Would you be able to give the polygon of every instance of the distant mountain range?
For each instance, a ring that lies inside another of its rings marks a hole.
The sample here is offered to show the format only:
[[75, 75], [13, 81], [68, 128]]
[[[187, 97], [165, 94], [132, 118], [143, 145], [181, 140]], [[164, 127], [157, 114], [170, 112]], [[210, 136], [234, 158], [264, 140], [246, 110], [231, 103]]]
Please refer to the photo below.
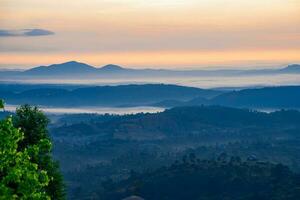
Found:
[[246, 89], [237, 91], [233, 91], [225, 92], [217, 96], [210, 99], [204, 98], [200, 96], [185, 102], [180, 101], [176, 100], [171, 100], [159, 102], [153, 106], [166, 107], [184, 106], [207, 105], [218, 105], [234, 107], [249, 108], [300, 108], [300, 86], [282, 86], [280, 87], [268, 87], [262, 88]]
[[175, 76], [208, 76], [241, 75], [273, 74], [288, 73], [300, 73], [300, 65], [296, 64], [290, 65], [284, 68], [278, 69], [270, 69], [248, 70], [183, 70], [176, 70], [154, 69], [136, 69], [124, 68], [120, 66], [111, 64], [98, 68], [87, 64], [74, 61], [59, 64], [55, 64], [48, 66], [41, 66], [33, 68], [28, 70], [22, 71], [0, 71], [0, 77], [8, 76], [19, 77], [62, 77], [60, 76], [76, 78], [85, 77], [91, 77], [116, 76], [168, 76], [166, 77]]
[[[49, 85], [47, 89], [44, 85], [40, 88], [30, 87], [34, 89], [23, 90], [19, 87], [12, 85], [12, 89], [8, 86], [4, 87], [0, 87], [0, 99], [2, 98], [9, 104], [24, 104], [26, 103], [35, 105], [52, 106], [72, 107], [87, 106], [115, 106], [113, 107], [144, 106], [153, 104], [156, 102], [164, 101], [170, 99], [175, 99], [179, 101], [187, 101], [196, 97], [211, 98], [223, 93], [221, 91], [209, 90], [197, 88], [173, 85], [155, 84], [146, 84], [144, 85], [131, 85], [109, 86], [84, 87], [74, 88], [66, 88], [63, 86], [59, 88], [56, 84], [53, 88]], [[15, 89], [15, 91], [11, 90]]]
[[48, 66], [43, 66], [37, 67], [24, 71], [23, 74], [28, 75], [39, 75], [43, 76], [54, 75], [71, 74], [94, 73], [98, 70], [97, 69], [91, 66], [86, 64], [73, 61], [69, 62], [68, 62], [61, 64], [55, 64]]
[[234, 107], [253, 108], [300, 108], [300, 86], [292, 86], [270, 87], [249, 89], [245, 89], [237, 91], [227, 91], [195, 88], [175, 85], [155, 84], [133, 85], [105, 86], [95, 86], [91, 87], [83, 86], [36, 85], [24, 85], [24, 87], [15, 85], [6, 85], [0, 84], [0, 98], [2, 98], [9, 104], [23, 104], [27, 103], [35, 105], [65, 107], [96, 106], [119, 107], [146, 106], [151, 106], [168, 108], [182, 106], [209, 105], [218, 105]]

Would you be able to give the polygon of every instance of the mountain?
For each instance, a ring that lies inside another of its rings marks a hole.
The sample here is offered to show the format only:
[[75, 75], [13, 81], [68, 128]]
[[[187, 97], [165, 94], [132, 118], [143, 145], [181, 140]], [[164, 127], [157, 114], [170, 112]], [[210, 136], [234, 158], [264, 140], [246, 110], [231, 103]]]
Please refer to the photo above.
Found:
[[37, 67], [27, 70], [22, 73], [25, 75], [32, 75], [37, 76], [35, 75], [42, 76], [52, 76], [71, 75], [78, 75], [95, 73], [97, 70], [97, 69], [87, 64], [74, 61], [69, 61], [71, 62], [68, 62], [60, 64], [55, 64], [48, 66], [43, 66]]
[[241, 71], [237, 70], [176, 70], [154, 69], [138, 69], [124, 68], [118, 65], [110, 64], [104, 66], [99, 68], [97, 68], [87, 64], [74, 61], [71, 61], [59, 64], [55, 64], [48, 66], [42, 66], [33, 68], [17, 74], [20, 76], [30, 76], [34, 77], [43, 76], [52, 76], [50, 77], [59, 76], [72, 76], [72, 78], [80, 77], [83, 75], [86, 77], [104, 77], [113, 75], [114, 76], [134, 76], [141, 77], [146, 76], [150, 77], [157, 76], [165, 77], [176, 76], [207, 76], [222, 75], [235, 74]]
[[[69, 199], [106, 199], [95, 195], [104, 192], [124, 192], [123, 187], [115, 188], [110, 187], [115, 181], [119, 182], [133, 175], [134, 187], [146, 187], [139, 180], [150, 179], [154, 187], [164, 188], [155, 194], [158, 195], [167, 190], [169, 195], [176, 193], [180, 188], [184, 188], [184, 192], [193, 188], [194, 192], [201, 190], [206, 193], [210, 187], [212, 194], [220, 195], [215, 189], [222, 190], [228, 184], [233, 184], [232, 192], [240, 192], [236, 188], [240, 186], [240, 181], [248, 183], [250, 179], [238, 176], [248, 173], [252, 174], [253, 187], [260, 190], [270, 186], [265, 182], [258, 186], [256, 180], [261, 180], [262, 176], [258, 175], [264, 167], [261, 161], [268, 161], [274, 163], [283, 163], [300, 173], [300, 140], [299, 136], [300, 126], [300, 111], [279, 111], [271, 113], [256, 112], [245, 109], [240, 109], [215, 106], [190, 106], [170, 109], [163, 112], [119, 116], [115, 115], [66, 115], [61, 119], [56, 119], [54, 123], [49, 129], [54, 142], [54, 154], [60, 162], [70, 193]], [[189, 165], [184, 165], [182, 170], [169, 173], [162, 169], [158, 170], [167, 173], [160, 173], [141, 177], [136, 175], [144, 171], [150, 172], [163, 166], [169, 166], [182, 161]], [[199, 170], [206, 170], [211, 175], [221, 175], [235, 173], [227, 178], [218, 177], [215, 181], [210, 181], [213, 176], [208, 179], [192, 176]], [[239, 156], [244, 160], [251, 158], [249, 165], [236, 159], [229, 158]], [[272, 182], [279, 186], [288, 186], [284, 183], [280, 184], [273, 177]], [[202, 199], [192, 197], [182, 196], [178, 199]], [[189, 179], [185, 179], [182, 172], [190, 173]], [[121, 199], [134, 194], [125, 194], [115, 199]], [[257, 160], [261, 162], [258, 168], [253, 168]], [[217, 188], [212, 186], [221, 185], [223, 180], [227, 180], [225, 184]], [[148, 199], [152, 199], [143, 193], [138, 195]], [[195, 158], [195, 154], [199, 158], [187, 163], [190, 158]], [[176, 182], [170, 179], [175, 176], [179, 178]], [[215, 166], [220, 170], [215, 174]], [[134, 192], [142, 192], [146, 190], [135, 190]], [[214, 199], [223, 199], [219, 195]], [[239, 163], [239, 168], [232, 167]], [[218, 160], [219, 154], [224, 155]], [[269, 176], [269, 171], [263, 175]], [[226, 195], [232, 195], [227, 190]], [[237, 199], [233, 196], [227, 199]], [[224, 163], [228, 158], [229, 164]], [[248, 186], [242, 187], [247, 190]], [[163, 198], [152, 198], [156, 200]], [[198, 162], [205, 159], [205, 162]], [[261, 194], [265, 194], [264, 190]], [[155, 193], [147, 193], [151, 195]]]
[[117, 65], [111, 64], [106, 65], [102, 67], [98, 68], [92, 66], [84, 63], [73, 61], [63, 63], [59, 64], [55, 64], [48, 66], [42, 66], [33, 68], [17, 74], [20, 76], [29, 76], [36, 77], [41, 76], [45, 77], [50, 76], [50, 77], [61, 76], [72, 76], [72, 78], [77, 78], [75, 77], [84, 78], [102, 76], [114, 74], [116, 75], [129, 72], [136, 71], [132, 69], [127, 69]]
[[207, 105], [220, 105], [234, 107], [275, 109], [294, 108], [300, 108], [300, 86], [292, 86], [270, 87], [246, 89], [235, 91], [227, 91], [204, 89], [189, 87], [174, 85], [156, 84], [106, 86], [95, 86], [69, 85], [49, 85], [45, 84], [37, 85], [28, 85], [0, 84], [0, 98], [5, 99], [8, 104], [22, 104], [27, 103], [36, 105], [53, 106], [72, 106], [76, 107], [83, 106], [108, 106], [117, 107], [146, 106], [151, 106], [167, 108], [182, 106]]
[[22, 104], [27, 103], [36, 105], [55, 106], [141, 106], [153, 104], [157, 102], [174, 99], [180, 101], [186, 101], [200, 96], [204, 98], [212, 98], [222, 93], [223, 92], [212, 90], [208, 90], [196, 88], [173, 85], [155, 84], [146, 84], [144, 85], [130, 85], [108, 86], [84, 87], [66, 89], [62, 87], [55, 86], [54, 88], [37, 88], [26, 90], [22, 90], [18, 92], [13, 92], [7, 87], [3, 87], [4, 89], [0, 91], [1, 97], [9, 104]]
[[213, 104], [230, 106], [239, 107], [262, 108], [300, 108], [300, 86], [283, 86], [281, 87], [269, 87], [257, 89], [247, 89], [239, 91], [235, 91], [222, 94], [210, 100], [209, 104]]
[[280, 70], [280, 72], [293, 73], [300, 73], [300, 65], [298, 64], [293, 64], [291, 65], [290, 65], [287, 67]]
[[236, 70], [229, 69], [215, 70], [177, 70], [155, 69], [138, 69], [124, 68], [120, 66], [112, 64], [109, 64], [99, 68], [97, 68], [87, 64], [74, 61], [59, 64], [55, 64], [48, 66], [42, 66], [33, 68], [22, 72], [10, 71], [4, 71], [0, 72], [0, 77], [24, 77], [28, 76], [32, 78], [41, 77], [48, 77], [62, 76], [75, 78], [111, 78], [120, 76], [139, 77], [185, 77], [208, 76], [220, 76], [261, 75], [268, 75], [284, 73], [300, 73], [300, 65], [296, 64], [290, 65], [284, 68], [280, 69], [270, 69]]
[[197, 97], [188, 101], [166, 101], [158, 102], [152, 105], [168, 108], [180, 106], [210, 105], [220, 105], [233, 107], [256, 108], [284, 109], [285, 108], [300, 108], [300, 86], [283, 86], [279, 87], [267, 87], [261, 88], [245, 89], [237, 91], [228, 91], [210, 99], [206, 98], [202, 96]]
[[126, 69], [120, 66], [112, 64], [107, 64], [109, 65], [106, 65], [98, 69], [100, 70], [97, 71], [106, 72], [116, 72], [125, 71]]

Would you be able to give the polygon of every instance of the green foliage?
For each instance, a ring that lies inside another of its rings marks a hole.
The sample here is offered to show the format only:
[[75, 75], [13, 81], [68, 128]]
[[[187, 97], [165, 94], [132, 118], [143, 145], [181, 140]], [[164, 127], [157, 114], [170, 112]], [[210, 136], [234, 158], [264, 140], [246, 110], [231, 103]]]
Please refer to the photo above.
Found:
[[3, 200], [13, 199], [34, 200], [46, 200], [51, 198], [46, 194], [46, 188], [49, 182], [49, 178], [45, 170], [39, 169], [38, 165], [31, 160], [32, 156], [37, 155], [41, 152], [42, 146], [50, 142], [46, 140], [42, 140], [38, 141], [35, 145], [29, 146], [21, 150], [18, 150], [18, 143], [24, 139], [24, 136], [22, 132], [13, 126], [12, 119], [8, 118], [0, 122], [0, 192], [0, 199]]
[[[24, 134], [24, 140], [22, 140], [19, 144], [19, 148], [24, 148], [29, 145], [36, 144], [39, 140], [44, 139], [49, 139], [47, 128], [48, 122], [49, 124], [49, 119], [45, 116], [43, 112], [41, 111], [36, 107], [32, 107], [29, 105], [24, 105], [16, 109], [16, 115], [13, 119], [15, 127], [19, 127]], [[48, 151], [50, 151], [50, 147], [49, 146]]]
[[4, 109], [4, 104], [5, 104], [3, 99], [0, 99], [0, 109]]
[[40, 143], [40, 149], [39, 153], [32, 156], [32, 160], [38, 164], [39, 169], [47, 171], [49, 178], [49, 183], [46, 188], [46, 193], [53, 199], [57, 200], [61, 200], [65, 199], [65, 188], [62, 176], [60, 172], [58, 163], [52, 159], [51, 153], [52, 147], [48, 133], [47, 127], [50, 120], [45, 116], [43, 112], [38, 109], [37, 107], [33, 107], [29, 105], [24, 105], [17, 109], [14, 118], [14, 123], [15, 127], [19, 127], [24, 134], [24, 139], [19, 142], [19, 149], [23, 149], [29, 146], [34, 145]]
[[300, 169], [300, 136], [300, 111], [285, 110], [269, 113], [264, 113], [240, 109], [229, 108], [217, 106], [201, 107], [181, 107], [170, 109], [162, 113], [126, 115], [122, 116], [110, 115], [67, 115], [55, 121], [50, 130], [56, 142], [55, 154], [59, 160], [65, 173], [65, 179], [70, 184], [69, 193], [71, 199], [78, 199], [93, 198], [94, 194], [104, 190], [100, 183], [106, 179], [119, 180], [126, 179], [131, 170], [139, 172], [150, 169], [154, 169], [172, 164], [175, 160], [193, 151], [199, 159], [213, 159], [218, 155], [224, 152], [233, 156], [239, 156], [243, 159], [257, 159], [274, 163], [283, 163], [299, 173]]
[[195, 155], [190, 154], [189, 156], [185, 156], [182, 162], [178, 161], [169, 167], [163, 167], [152, 171], [139, 174], [135, 173], [126, 180], [115, 183], [105, 184], [104, 194], [102, 195], [102, 199], [113, 200], [122, 199], [128, 196], [137, 195], [150, 200], [158, 199], [171, 200], [193, 199], [206, 200], [230, 199], [249, 200], [270, 200], [268, 199], [279, 200], [285, 199], [292, 200], [298, 200], [300, 197], [300, 179], [299, 175], [290, 171], [289, 168], [280, 164], [274, 164], [266, 162], [254, 161], [244, 161], [237, 157], [229, 157], [222, 153], [219, 158], [215, 160], [201, 160], [196, 158]]

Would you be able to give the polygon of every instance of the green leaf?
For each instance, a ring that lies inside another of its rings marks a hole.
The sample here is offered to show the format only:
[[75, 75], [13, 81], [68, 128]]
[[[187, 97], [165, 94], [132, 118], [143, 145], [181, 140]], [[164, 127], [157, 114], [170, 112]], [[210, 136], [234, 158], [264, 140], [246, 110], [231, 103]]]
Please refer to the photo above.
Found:
[[0, 109], [4, 109], [4, 105], [5, 103], [3, 99], [0, 99]]
[[[14, 127], [11, 117], [5, 119], [0, 121], [0, 190], [0, 200], [8, 199], [39, 200], [50, 199], [50, 196], [46, 192], [50, 180], [47, 173], [47, 172], [38, 168], [38, 164], [33, 161], [29, 155], [29, 151], [27, 150], [33, 151], [32, 154], [37, 154], [40, 150], [40, 146], [36, 145], [34, 149], [30, 146], [20, 150], [18, 144], [24, 139], [23, 134], [18, 128]], [[45, 146], [47, 142], [43, 142]]]

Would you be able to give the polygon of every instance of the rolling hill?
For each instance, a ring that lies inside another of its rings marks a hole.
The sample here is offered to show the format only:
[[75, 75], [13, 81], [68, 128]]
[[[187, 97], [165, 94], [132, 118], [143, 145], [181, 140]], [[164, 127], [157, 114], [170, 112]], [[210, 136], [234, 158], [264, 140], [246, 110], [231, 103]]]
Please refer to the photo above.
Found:
[[213, 98], [209, 99], [201, 97], [197, 97], [191, 100], [187, 101], [165, 101], [159, 102], [153, 105], [167, 108], [171, 107], [180, 106], [207, 105], [220, 105], [233, 107], [252, 108], [264, 108], [277, 109], [292, 108], [300, 109], [300, 86], [282, 86], [280, 87], [268, 87], [252, 89], [245, 89], [237, 91], [233, 91], [225, 92]]
[[247, 89], [239, 91], [235, 91], [222, 94], [210, 100], [209, 104], [213, 104], [229, 106], [238, 107], [262, 108], [300, 108], [300, 86], [283, 86], [281, 87], [269, 87], [257, 89]]
[[208, 90], [196, 88], [173, 85], [155, 84], [146, 84], [144, 85], [130, 85], [108, 86], [84, 87], [67, 90], [69, 89], [54, 87], [56, 88], [36, 88], [18, 92], [12, 92], [7, 89], [0, 91], [0, 96], [9, 104], [22, 104], [27, 103], [35, 105], [54, 106], [65, 106], [69, 107], [74, 106], [143, 106], [170, 99], [176, 99], [180, 101], [186, 101], [200, 96], [204, 98], [211, 98], [218, 95], [223, 92], [212, 90]]
[[71, 85], [49, 85], [45, 84], [37, 85], [14, 85], [0, 84], [0, 98], [3, 98], [9, 104], [22, 104], [27, 103], [35, 105], [69, 107], [99, 106], [120, 107], [145, 106], [151, 106], [167, 108], [182, 106], [207, 105], [220, 105], [234, 107], [268, 109], [278, 109], [291, 108], [300, 109], [300, 86], [292, 86], [270, 87], [247, 89], [232, 91], [228, 91], [204, 89], [189, 87], [175, 85], [157, 84], [130, 85], [108, 86], [93, 86]]

